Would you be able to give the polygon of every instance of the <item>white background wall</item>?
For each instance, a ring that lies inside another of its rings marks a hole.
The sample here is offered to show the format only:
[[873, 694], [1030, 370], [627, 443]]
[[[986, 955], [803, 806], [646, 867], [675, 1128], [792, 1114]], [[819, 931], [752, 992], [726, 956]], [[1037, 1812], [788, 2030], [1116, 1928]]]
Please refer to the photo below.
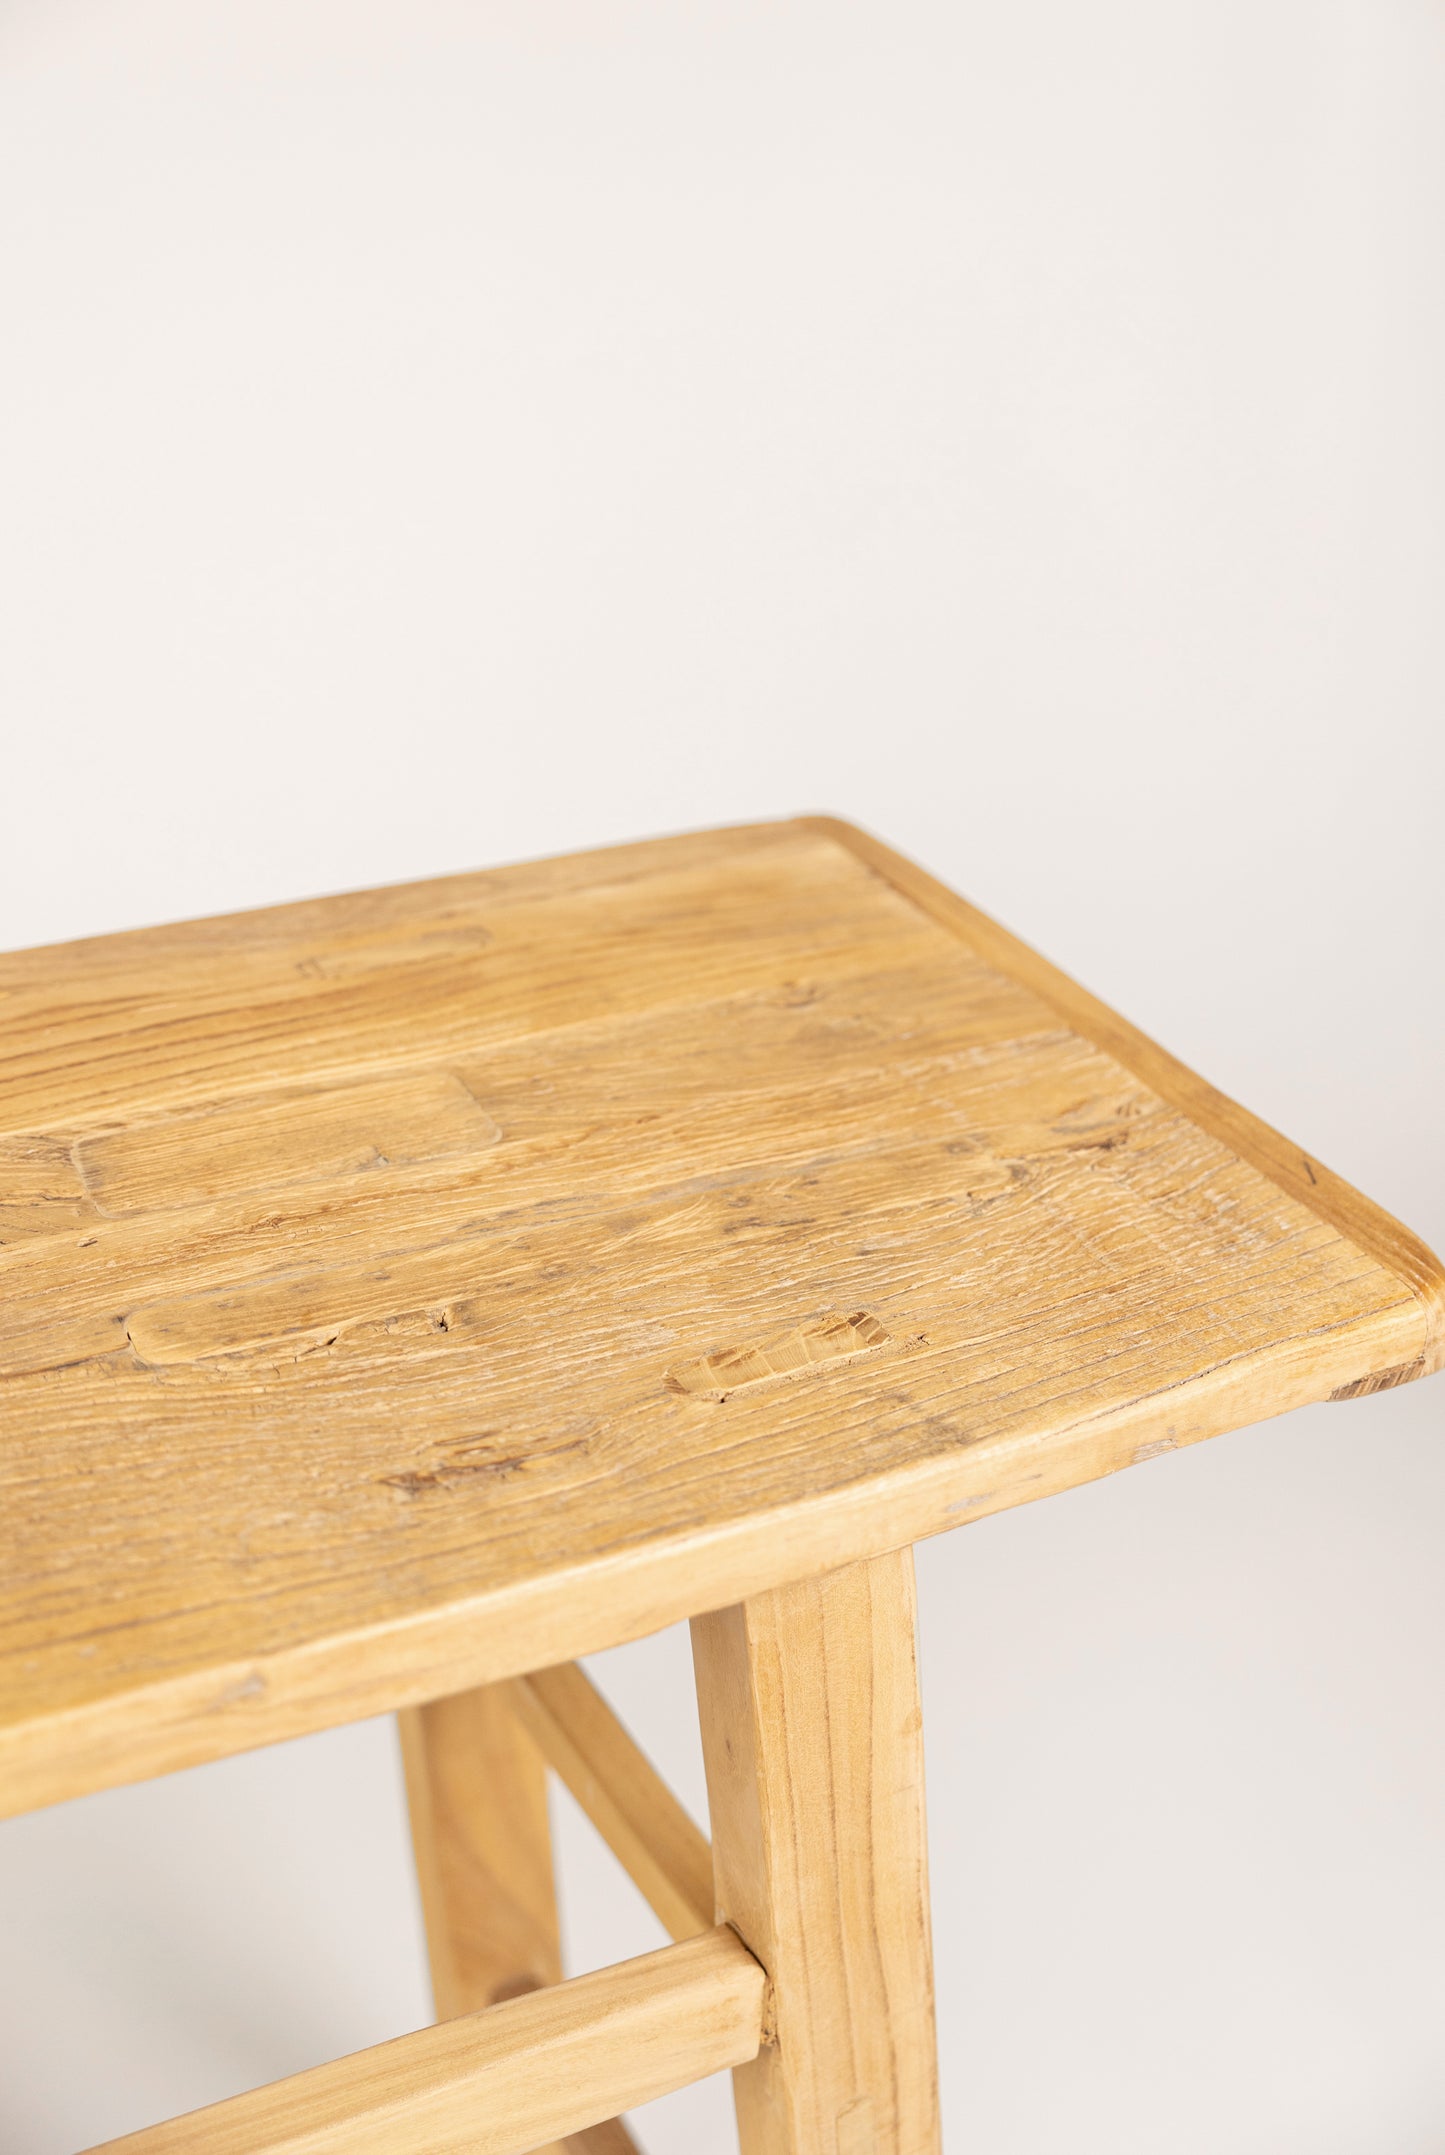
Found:
[[[7, 0], [0, 25], [0, 943], [21, 944], [799, 808], [851, 813], [923, 860], [1442, 1245], [1445, 568], [1445, 14], [1425, 0], [831, 0]], [[1445, 1382], [1282, 1421], [973, 1528], [920, 1550], [942, 2058], [953, 2155], [1439, 2155], [1445, 2140]], [[379, 1722], [0, 1826], [0, 2148], [53, 2155], [417, 2024], [428, 2012], [393, 1739]], [[702, 1801], [684, 1640], [673, 1634], [606, 1658], [604, 1680], [695, 1802]], [[657, 1936], [565, 1805], [560, 1824], [573, 1967], [641, 1949]], [[649, 2149], [727, 2147], [726, 2090], [713, 2085], [641, 2117]]]

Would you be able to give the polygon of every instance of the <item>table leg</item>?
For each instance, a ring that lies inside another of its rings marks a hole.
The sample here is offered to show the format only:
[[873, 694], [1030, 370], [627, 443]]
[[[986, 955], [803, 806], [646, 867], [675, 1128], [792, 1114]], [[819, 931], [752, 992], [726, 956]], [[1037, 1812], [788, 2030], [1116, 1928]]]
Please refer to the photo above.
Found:
[[517, 1716], [510, 1683], [498, 1683], [407, 1710], [398, 1715], [417, 1868], [425, 1921], [437, 2018], [448, 2019], [561, 1980], [560, 1944], [543, 1758]]
[[[412, 1831], [437, 2017], [443, 2021], [562, 1980], [562, 1967], [544, 1761], [518, 1713], [514, 1684], [501, 1682], [403, 1711], [398, 1715]], [[638, 2155], [621, 2119], [595, 2125], [536, 2155]]]
[[693, 1622], [693, 1641], [711, 1815], [718, 1916], [735, 1927], [772, 1979], [773, 2040], [733, 2077], [743, 2155], [937, 2155], [938, 2108], [912, 1553], [903, 1551], [756, 1597]]

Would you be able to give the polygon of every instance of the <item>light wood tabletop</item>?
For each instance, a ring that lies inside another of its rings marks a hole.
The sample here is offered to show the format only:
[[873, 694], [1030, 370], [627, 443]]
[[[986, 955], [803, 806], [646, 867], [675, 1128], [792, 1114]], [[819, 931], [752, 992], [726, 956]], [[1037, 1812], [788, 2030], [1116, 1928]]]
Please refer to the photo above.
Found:
[[983, 916], [859, 831], [819, 819], [734, 829], [0, 957], [0, 1808], [10, 1812], [546, 1666], [862, 1558], [1309, 1401], [1374, 1389], [1439, 1367], [1445, 1347], [1445, 1273], [1410, 1233], [1170, 1058]]

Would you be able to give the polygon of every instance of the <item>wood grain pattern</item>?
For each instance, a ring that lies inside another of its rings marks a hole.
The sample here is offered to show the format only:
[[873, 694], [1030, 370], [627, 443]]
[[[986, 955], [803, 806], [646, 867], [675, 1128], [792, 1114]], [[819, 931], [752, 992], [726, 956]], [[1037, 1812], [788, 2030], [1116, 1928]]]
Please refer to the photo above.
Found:
[[[1324, 1165], [1185, 1066], [1022, 941], [916, 865], [858, 827], [830, 817], [800, 818], [803, 827], [831, 836], [984, 957], [1055, 1006], [1077, 1032], [1100, 1047], [1306, 1207], [1339, 1230], [1405, 1281], [1420, 1301], [1427, 1323], [1422, 1354], [1389, 1373], [1394, 1383], [1407, 1381], [1445, 1369], [1445, 1266], [1419, 1238]], [[1354, 1389], [1336, 1396], [1360, 1396]], [[1372, 1388], [1382, 1388], [1377, 1372]]]
[[731, 1922], [768, 1971], [771, 2039], [734, 2076], [742, 2155], [936, 2155], [939, 2132], [912, 1551], [903, 1551], [765, 1594], [693, 1621], [693, 1638], [712, 1823], [718, 1916]]
[[498, 1129], [455, 1074], [422, 1070], [384, 1079], [250, 1096], [238, 1105], [193, 1110], [82, 1139], [74, 1147], [75, 1168], [98, 1213], [108, 1217], [137, 1216], [245, 1193], [466, 1156], [483, 1151], [499, 1139]]
[[515, 1688], [520, 1714], [543, 1757], [560, 1777], [676, 1941], [710, 1928], [714, 1920], [711, 1852], [707, 1840], [579, 1667], [569, 1664], [518, 1679]]
[[554, 1664], [1305, 1402], [1422, 1370], [1439, 1356], [1440, 1268], [1400, 1228], [1267, 1133], [930, 880], [850, 831], [789, 824], [727, 831], [0, 958], [0, 1810], [11, 1811]]
[[794, 1328], [779, 1339], [722, 1349], [669, 1370], [668, 1383], [678, 1392], [724, 1403], [745, 1387], [806, 1376], [889, 1345], [889, 1334], [877, 1319], [860, 1310], [844, 1316], [831, 1316]]
[[730, 1930], [721, 1927], [683, 1943], [407, 2036], [106, 2144], [91, 2155], [515, 2155], [755, 2055], [759, 2044], [765, 1985], [762, 1970]]

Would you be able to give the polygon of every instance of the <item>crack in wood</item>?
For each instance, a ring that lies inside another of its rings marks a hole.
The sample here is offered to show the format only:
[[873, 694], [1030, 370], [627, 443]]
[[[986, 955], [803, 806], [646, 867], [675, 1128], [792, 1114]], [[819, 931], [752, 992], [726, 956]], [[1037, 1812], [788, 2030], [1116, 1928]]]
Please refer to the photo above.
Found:
[[844, 1316], [830, 1315], [796, 1327], [766, 1342], [728, 1347], [671, 1368], [666, 1375], [670, 1389], [686, 1395], [723, 1402], [739, 1390], [774, 1381], [786, 1381], [855, 1360], [891, 1343], [891, 1336], [878, 1319], [864, 1310]]

